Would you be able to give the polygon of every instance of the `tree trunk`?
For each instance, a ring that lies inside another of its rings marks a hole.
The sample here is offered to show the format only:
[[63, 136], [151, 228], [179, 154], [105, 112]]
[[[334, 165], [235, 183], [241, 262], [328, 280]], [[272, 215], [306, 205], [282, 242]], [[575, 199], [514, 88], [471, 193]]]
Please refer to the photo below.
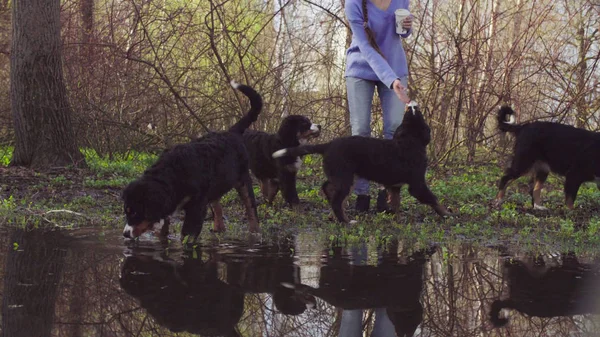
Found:
[[76, 144], [71, 121], [71, 112], [63, 79], [60, 28], [60, 0], [18, 0], [13, 7], [11, 62], [11, 99], [16, 141], [11, 165], [26, 166], [36, 169], [43, 169], [72, 165], [85, 165], [84, 159]]
[[522, 0], [516, 0], [516, 12], [514, 16], [514, 23], [511, 46], [507, 59], [505, 88], [504, 93], [504, 101], [512, 105], [516, 112], [517, 122], [520, 122], [520, 101], [518, 97], [518, 93], [513, 93], [513, 89], [515, 73], [519, 71], [522, 57], [521, 51], [521, 32], [523, 15], [522, 14], [522, 9], [523, 5]]
[[[81, 54], [84, 58], [84, 62], [81, 63], [85, 66], [91, 66], [93, 54], [94, 54], [93, 36], [94, 24], [94, 0], [81, 0], [80, 7], [82, 22], [82, 30], [81, 34], [82, 46]], [[88, 72], [93, 68], [88, 67]]]
[[55, 315], [55, 304], [58, 292], [58, 286], [64, 265], [66, 253], [66, 244], [65, 237], [56, 232], [49, 232], [17, 230], [11, 236], [11, 242], [16, 244], [19, 248], [9, 250], [6, 258], [2, 307], [2, 336], [51, 336]]
[[578, 62], [575, 73], [577, 78], [576, 91], [574, 99], [577, 111], [576, 126], [579, 128], [585, 128], [588, 122], [588, 105], [586, 99], [586, 85], [587, 59], [588, 47], [590, 43], [589, 39], [586, 37], [586, 33], [584, 25], [584, 21], [583, 18], [577, 31], [577, 36], [576, 40], [578, 44]]

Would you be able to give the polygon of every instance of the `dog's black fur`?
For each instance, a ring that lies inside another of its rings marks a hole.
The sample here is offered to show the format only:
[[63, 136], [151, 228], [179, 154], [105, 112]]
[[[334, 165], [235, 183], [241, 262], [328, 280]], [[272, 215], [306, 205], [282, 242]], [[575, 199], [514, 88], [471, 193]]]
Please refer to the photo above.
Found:
[[[141, 177], [127, 186], [123, 192], [124, 208], [127, 221], [123, 236], [133, 238], [152, 228], [156, 222], [167, 219], [178, 207], [184, 208], [185, 216], [181, 233], [182, 240], [189, 235], [191, 240], [195, 240], [201, 231], [208, 204], [212, 205], [214, 213], [214, 231], [225, 231], [222, 216], [222, 210], [219, 202], [220, 198], [232, 188], [236, 188], [245, 206], [249, 224], [249, 231], [258, 232], [258, 223], [255, 200], [250, 178], [248, 162], [248, 154], [244, 144], [242, 134], [257, 118], [262, 108], [262, 98], [254, 89], [233, 82], [233, 86], [249, 97], [251, 105], [249, 112], [226, 132], [215, 132], [188, 143], [177, 145], [161, 154], [156, 163], [146, 170]], [[161, 231], [162, 235], [168, 234], [168, 222]]]
[[173, 261], [159, 261], [147, 256], [137, 256], [133, 255], [126, 258], [123, 264], [119, 281], [122, 289], [128, 294], [139, 300], [141, 305], [155, 320], [159, 324], [174, 332], [186, 332], [206, 336], [239, 336], [235, 328], [242, 315], [244, 306], [244, 293], [239, 287], [231, 286], [218, 279], [218, 264], [214, 261], [204, 262], [200, 259], [185, 258], [182, 265]]
[[244, 133], [244, 140], [249, 153], [251, 171], [260, 182], [262, 194], [267, 203], [271, 204], [281, 187], [283, 199], [289, 204], [295, 206], [299, 204], [299, 200], [296, 188], [296, 176], [302, 160], [298, 157], [273, 158], [272, 153], [283, 148], [294, 147], [305, 143], [312, 138], [318, 137], [321, 129], [320, 125], [314, 124], [307, 117], [299, 115], [290, 115], [283, 120], [277, 133], [273, 134], [249, 130]]
[[536, 122], [520, 124], [514, 124], [506, 118], [514, 115], [513, 109], [507, 106], [502, 106], [499, 110], [497, 116], [498, 129], [503, 132], [511, 132], [516, 138], [511, 165], [506, 169], [505, 173], [498, 183], [499, 192], [496, 198], [496, 205], [500, 204], [504, 198], [507, 185], [512, 181], [531, 172], [530, 189], [534, 207], [542, 207], [540, 192], [550, 171], [565, 177], [564, 189], [566, 206], [570, 209], [574, 208], [574, 203], [578, 190], [582, 183], [596, 180], [600, 175], [600, 133], [590, 131], [562, 124], [551, 122]]
[[502, 309], [514, 309], [529, 316], [544, 317], [571, 316], [585, 314], [596, 314], [600, 312], [600, 293], [597, 287], [600, 277], [600, 270], [597, 266], [580, 263], [573, 253], [562, 254], [562, 263], [556, 266], [546, 267], [542, 258], [536, 258], [533, 264], [514, 259], [506, 259], [504, 266], [504, 271], [507, 275], [509, 291], [509, 298], [502, 300], [496, 300], [491, 304], [490, 319], [494, 326], [499, 327], [507, 324], [509, 319], [499, 316]]
[[329, 202], [338, 221], [345, 223], [349, 222], [343, 208], [344, 201], [351, 191], [355, 175], [384, 185], [388, 192], [388, 200], [394, 212], [399, 214], [400, 192], [401, 186], [405, 184], [409, 185], [409, 193], [422, 203], [429, 205], [440, 215], [447, 215], [451, 214], [445, 207], [438, 203], [437, 199], [427, 186], [425, 179], [427, 164], [426, 147], [430, 141], [430, 129], [416, 104], [412, 103], [407, 110], [401, 124], [397, 129], [392, 140], [379, 139], [356, 136], [339, 138], [324, 144], [302, 146], [280, 150], [274, 153], [273, 157], [294, 156], [300, 156], [313, 153], [323, 154], [323, 170], [328, 179], [322, 186], [322, 190]]

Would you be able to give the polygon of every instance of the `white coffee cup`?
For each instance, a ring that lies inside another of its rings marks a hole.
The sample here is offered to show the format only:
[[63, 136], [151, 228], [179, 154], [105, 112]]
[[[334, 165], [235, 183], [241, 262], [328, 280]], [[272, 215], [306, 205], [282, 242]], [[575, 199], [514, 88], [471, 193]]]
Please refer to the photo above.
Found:
[[397, 9], [395, 12], [395, 18], [396, 30], [397, 34], [404, 34], [408, 33], [408, 29], [402, 28], [402, 24], [405, 19], [411, 15], [410, 11], [406, 9]]

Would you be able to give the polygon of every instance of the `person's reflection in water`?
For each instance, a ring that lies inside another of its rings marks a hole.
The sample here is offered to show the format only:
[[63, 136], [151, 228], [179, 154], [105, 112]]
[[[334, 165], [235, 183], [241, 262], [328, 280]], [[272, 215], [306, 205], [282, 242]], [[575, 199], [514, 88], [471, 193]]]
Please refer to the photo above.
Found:
[[294, 262], [295, 241], [293, 237], [285, 237], [278, 240], [277, 244], [271, 246], [263, 247], [252, 253], [246, 251], [230, 255], [225, 254], [217, 258], [227, 265], [227, 284], [241, 287], [245, 293], [267, 293], [272, 295], [272, 299], [276, 309], [284, 315], [298, 315], [315, 306], [316, 302], [313, 296], [301, 293], [285, 287], [281, 284], [300, 284], [300, 268]]
[[350, 250], [351, 262], [341, 256], [340, 249], [336, 249], [326, 259], [326, 265], [322, 266], [319, 282], [319, 288], [314, 288], [302, 285], [294, 287], [299, 291], [316, 296], [336, 307], [343, 309], [339, 337], [358, 337], [364, 335], [363, 318], [363, 309], [374, 309], [375, 315], [371, 337], [401, 336], [413, 336], [422, 319], [423, 310], [420, 300], [423, 283], [423, 269], [427, 256], [433, 253], [434, 249], [419, 251], [407, 258], [408, 263], [400, 263], [397, 253], [397, 242], [390, 246], [388, 253], [378, 255], [379, 261], [377, 266], [366, 265], [367, 257], [367, 249], [365, 245]]
[[[376, 287], [389, 290], [378, 295], [388, 296], [391, 300], [389, 306], [385, 307], [382, 302], [383, 298], [373, 298], [375, 317], [371, 337], [412, 336], [422, 319], [422, 307], [417, 296], [413, 298], [415, 294], [420, 295], [422, 284], [422, 268], [415, 268], [416, 274], [412, 275], [405, 270], [395, 270], [397, 268], [409, 267], [398, 264], [396, 254], [397, 245], [392, 245], [390, 253], [386, 255], [377, 267], [366, 266], [368, 256], [367, 248], [364, 244], [351, 250], [352, 263], [356, 270], [362, 269], [365, 271], [349, 276], [358, 282], [351, 282], [351, 288], [347, 291], [352, 291], [362, 284], [372, 286], [365, 289], [375, 291]], [[343, 309], [339, 337], [358, 337], [363, 336], [363, 309]], [[392, 303], [396, 293], [401, 296], [405, 295], [414, 301], [407, 306], [404, 299], [396, 303]], [[404, 281], [409, 281], [410, 286], [406, 288]], [[421, 266], [424, 260], [420, 259], [417, 263]], [[394, 276], [395, 271], [400, 272]], [[410, 291], [416, 291], [409, 295]], [[366, 309], [369, 305], [363, 305]]]
[[[344, 309], [342, 313], [341, 323], [339, 337], [358, 337], [363, 336], [363, 328], [362, 324], [363, 320], [363, 309]], [[395, 336], [395, 331], [394, 326], [388, 317], [386, 308], [375, 308], [375, 320], [372, 335], [374, 337], [380, 337]], [[352, 262], [354, 266], [366, 265], [367, 261], [367, 247], [363, 245], [360, 247], [351, 249]]]
[[194, 334], [208, 335], [239, 336], [235, 328], [242, 315], [244, 294], [241, 289], [229, 285], [219, 280], [217, 272], [217, 264], [212, 259], [204, 263], [201, 259], [185, 258], [183, 264], [178, 264], [173, 261], [160, 261], [147, 256], [128, 256], [122, 267], [120, 282], [121, 287], [130, 295], [138, 299], [142, 307], [161, 325], [174, 332], [188, 332]]

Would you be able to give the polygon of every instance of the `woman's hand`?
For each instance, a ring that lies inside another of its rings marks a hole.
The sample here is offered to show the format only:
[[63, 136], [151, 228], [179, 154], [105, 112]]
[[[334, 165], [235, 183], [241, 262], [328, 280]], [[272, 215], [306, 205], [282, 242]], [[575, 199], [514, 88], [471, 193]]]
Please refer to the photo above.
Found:
[[402, 22], [402, 27], [405, 29], [410, 30], [412, 27], [413, 18], [412, 15], [408, 15]]
[[407, 89], [404, 87], [399, 79], [397, 79], [393, 81], [392, 87], [394, 91], [400, 100], [406, 104], [410, 103], [410, 99], [407, 92]]

